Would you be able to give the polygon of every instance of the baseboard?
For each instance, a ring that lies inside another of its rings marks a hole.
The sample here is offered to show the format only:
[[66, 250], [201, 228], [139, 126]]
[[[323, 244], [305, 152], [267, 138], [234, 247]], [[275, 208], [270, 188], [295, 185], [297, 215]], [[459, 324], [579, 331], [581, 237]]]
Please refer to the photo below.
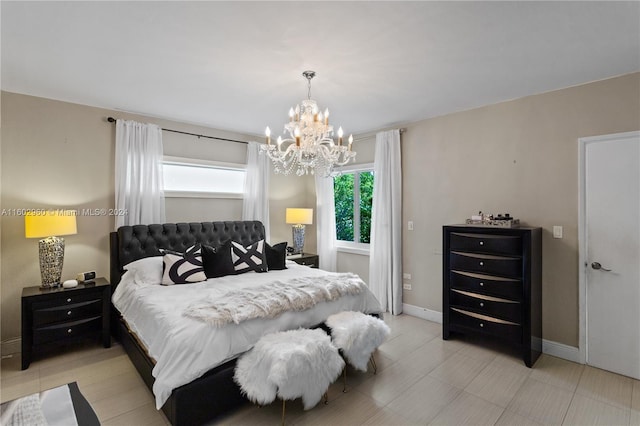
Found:
[[3, 357], [7, 355], [13, 354], [17, 354], [21, 352], [21, 338], [13, 338], [0, 342], [0, 353]]
[[581, 364], [585, 364], [581, 357], [579, 348], [567, 345], [553, 341], [543, 339], [542, 344], [542, 352], [546, 354]]
[[[542, 352], [546, 354], [577, 363], [584, 364], [581, 358], [579, 348], [548, 340], [542, 339]], [[404, 303], [403, 306], [403, 313], [419, 318], [438, 323], [442, 323], [442, 313], [440, 312]]]
[[432, 310], [404, 303], [403, 304], [403, 313], [426, 320], [438, 323], [442, 323], [442, 313], [437, 311]]

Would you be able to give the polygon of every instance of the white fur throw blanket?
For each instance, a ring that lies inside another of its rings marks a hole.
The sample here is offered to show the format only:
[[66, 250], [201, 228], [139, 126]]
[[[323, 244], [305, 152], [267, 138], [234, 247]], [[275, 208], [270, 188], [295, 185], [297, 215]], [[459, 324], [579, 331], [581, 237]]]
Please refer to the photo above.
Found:
[[237, 363], [234, 375], [234, 379], [248, 399], [262, 405], [272, 403], [277, 396], [284, 400], [289, 400], [301, 397], [305, 410], [312, 408], [318, 403], [330, 385], [340, 374], [345, 364], [327, 334], [319, 329], [312, 330], [300, 329], [264, 335], [252, 349], [241, 356]]
[[357, 275], [349, 273], [341, 273], [317, 277], [305, 277], [295, 278], [285, 281], [277, 281], [264, 285], [229, 292], [220, 297], [205, 299], [191, 305], [185, 310], [184, 315], [196, 319], [203, 321], [217, 327], [232, 323], [236, 323], [257, 318], [274, 318], [288, 311], [302, 311], [310, 308], [320, 302], [335, 300], [345, 295], [352, 295], [359, 294], [365, 289], [366, 285]]
[[358, 370], [363, 371], [367, 371], [367, 364], [374, 350], [384, 342], [390, 333], [390, 329], [384, 321], [378, 318], [358, 312], [347, 311], [332, 315], [326, 321], [326, 325], [330, 327], [334, 345], [338, 348], [342, 350], [344, 356], [351, 365]]

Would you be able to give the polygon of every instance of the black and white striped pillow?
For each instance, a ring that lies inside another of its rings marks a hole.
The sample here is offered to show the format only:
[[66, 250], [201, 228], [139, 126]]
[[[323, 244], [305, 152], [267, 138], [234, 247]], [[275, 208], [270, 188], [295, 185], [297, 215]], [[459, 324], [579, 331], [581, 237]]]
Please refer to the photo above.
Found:
[[267, 264], [265, 254], [265, 240], [261, 240], [246, 247], [241, 244], [232, 241], [232, 247], [231, 254], [234, 267], [235, 270], [238, 274], [251, 271], [262, 272], [267, 272]]
[[204, 271], [201, 252], [201, 246], [197, 244], [188, 248], [183, 254], [169, 251], [164, 251], [163, 261], [164, 267], [162, 282], [163, 285], [168, 285], [189, 283], [193, 283], [203, 281], [207, 279]]

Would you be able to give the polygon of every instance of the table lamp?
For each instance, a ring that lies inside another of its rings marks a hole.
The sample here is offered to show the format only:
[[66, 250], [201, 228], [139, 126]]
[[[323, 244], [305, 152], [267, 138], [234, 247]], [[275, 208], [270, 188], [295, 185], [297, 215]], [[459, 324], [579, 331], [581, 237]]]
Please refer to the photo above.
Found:
[[44, 238], [39, 241], [39, 259], [42, 284], [41, 288], [57, 287], [60, 283], [63, 265], [65, 244], [62, 235], [72, 235], [77, 233], [76, 214], [75, 210], [49, 210], [45, 211], [40, 210], [33, 212], [28, 212], [25, 216], [25, 238]]
[[295, 254], [303, 252], [305, 233], [305, 225], [312, 224], [313, 214], [313, 209], [307, 208], [286, 208], [286, 224], [292, 224], [293, 244], [293, 253]]

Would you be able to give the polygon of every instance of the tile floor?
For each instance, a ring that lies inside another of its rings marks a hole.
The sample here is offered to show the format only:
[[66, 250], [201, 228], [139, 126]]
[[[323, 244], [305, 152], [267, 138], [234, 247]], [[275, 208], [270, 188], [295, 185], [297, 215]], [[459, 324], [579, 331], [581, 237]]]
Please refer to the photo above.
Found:
[[[502, 346], [481, 344], [463, 336], [444, 342], [441, 337], [441, 325], [405, 315], [384, 317], [392, 330], [392, 335], [376, 354], [378, 374], [348, 371], [348, 393], [343, 393], [341, 380], [329, 387], [329, 405], [321, 404], [305, 413], [299, 400], [287, 403], [287, 424], [296, 425], [528, 425], [640, 425], [640, 381], [543, 354], [532, 369], [526, 368], [517, 355]], [[140, 378], [120, 345], [114, 344], [110, 349], [88, 346], [33, 362], [29, 369], [20, 372], [20, 357], [2, 359], [0, 374], [0, 398], [2, 402], [77, 380], [80, 388], [95, 410], [103, 425], [119, 425], [134, 426], [168, 424], [163, 414], [155, 410], [153, 397]], [[249, 404], [217, 422], [224, 425], [280, 424], [281, 402], [260, 408]]]

